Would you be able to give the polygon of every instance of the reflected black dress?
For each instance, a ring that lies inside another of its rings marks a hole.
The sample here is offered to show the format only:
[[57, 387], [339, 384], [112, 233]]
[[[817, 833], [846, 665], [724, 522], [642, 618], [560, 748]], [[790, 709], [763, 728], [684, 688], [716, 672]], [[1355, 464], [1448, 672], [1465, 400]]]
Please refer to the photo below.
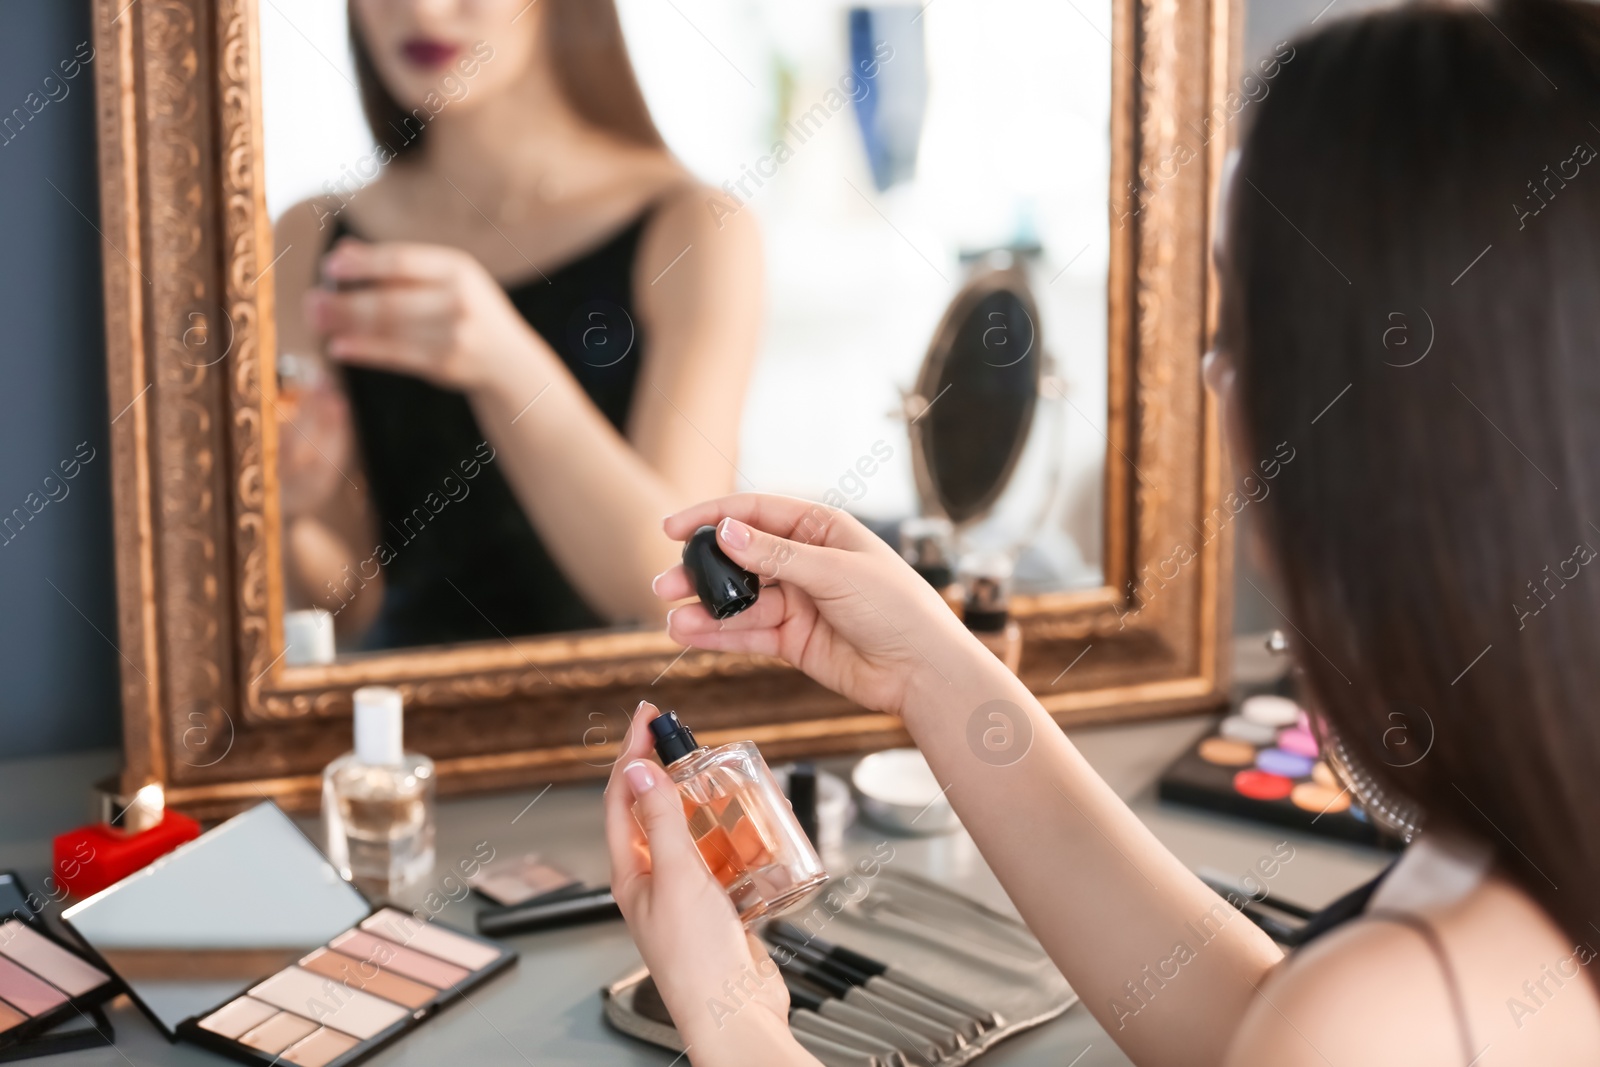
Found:
[[[360, 644], [368, 649], [440, 644], [595, 628], [607, 625], [564, 576], [518, 502], [464, 394], [406, 375], [347, 365], [343, 379], [366, 472], [379, 543], [368, 550], [382, 571], [384, 590], [380, 613]], [[604, 416], [622, 433], [632, 406], [644, 347], [635, 309], [632, 276], [640, 240], [652, 212], [648, 209], [629, 225], [563, 266], [509, 286], [505, 291], [516, 309], [558, 355]], [[329, 243], [351, 232], [340, 221]], [[540, 417], [536, 405], [524, 417]]]

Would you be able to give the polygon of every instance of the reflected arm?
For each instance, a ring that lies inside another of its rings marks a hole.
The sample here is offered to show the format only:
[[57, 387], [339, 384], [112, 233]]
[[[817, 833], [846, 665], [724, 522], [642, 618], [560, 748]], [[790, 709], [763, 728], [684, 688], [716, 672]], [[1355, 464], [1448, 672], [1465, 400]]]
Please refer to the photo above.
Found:
[[659, 621], [665, 610], [650, 591], [650, 579], [677, 561], [679, 547], [660, 533], [660, 518], [692, 501], [727, 492], [734, 486], [740, 418], [760, 331], [761, 278], [759, 237], [749, 212], [714, 218], [706, 203], [721, 196], [694, 186], [659, 206], [642, 241], [632, 283], [647, 347], [639, 372], [626, 437], [616, 431], [556, 358], [520, 362], [472, 397], [474, 410], [517, 497], [563, 572], [596, 610], [614, 621]]

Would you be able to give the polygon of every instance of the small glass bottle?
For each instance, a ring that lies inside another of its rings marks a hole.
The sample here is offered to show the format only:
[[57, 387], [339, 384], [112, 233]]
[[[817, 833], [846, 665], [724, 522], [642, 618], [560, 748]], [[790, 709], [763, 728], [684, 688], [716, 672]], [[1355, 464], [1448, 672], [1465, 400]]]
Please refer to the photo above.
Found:
[[744, 924], [787, 911], [806, 900], [829, 877], [760, 753], [752, 742], [737, 742], [710, 749], [699, 745], [674, 712], [666, 712], [649, 723], [658, 757], [679, 789], [690, 830], [705, 863], [730, 897]]
[[902, 520], [899, 530], [900, 553], [913, 569], [938, 591], [953, 611], [959, 613], [962, 606], [961, 587], [956, 580], [953, 563], [955, 539], [954, 529], [949, 520], [941, 517], [919, 516]]
[[333, 761], [324, 771], [322, 809], [328, 859], [341, 874], [373, 898], [384, 899], [429, 875], [435, 859], [434, 766], [427, 756], [403, 751], [402, 694], [395, 688], [369, 685], [354, 693], [354, 750]]
[[1022, 638], [1020, 624], [1010, 616], [1009, 605], [1013, 569], [1009, 558], [999, 554], [987, 553], [964, 558], [961, 568], [961, 584], [965, 592], [963, 619], [968, 629], [1014, 673], [1019, 669], [1022, 649]]

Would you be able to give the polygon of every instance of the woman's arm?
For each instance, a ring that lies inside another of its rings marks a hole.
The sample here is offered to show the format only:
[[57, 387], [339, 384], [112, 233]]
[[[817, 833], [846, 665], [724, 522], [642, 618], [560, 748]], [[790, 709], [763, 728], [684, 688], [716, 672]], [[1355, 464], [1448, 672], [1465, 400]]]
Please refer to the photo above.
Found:
[[323, 268], [331, 277], [379, 284], [345, 293], [313, 293], [312, 313], [335, 358], [417, 375], [466, 392], [522, 506], [567, 578], [598, 611], [614, 621], [657, 620], [663, 609], [648, 591], [649, 578], [676, 559], [677, 548], [659, 533], [659, 517], [692, 500], [733, 488], [740, 415], [758, 341], [761, 284], [759, 238], [749, 212], [724, 217], [721, 230], [705, 202], [715, 194], [697, 187], [682, 190], [658, 209], [641, 244], [634, 280], [640, 330], [648, 344], [625, 437], [616, 431], [551, 349], [520, 317], [485, 270], [466, 254], [440, 246], [340, 243]]
[[[1220, 1063], [1239, 1024], [1258, 996], [1257, 987], [1282, 954], [1270, 939], [1182, 865], [1099, 776], [1023, 684], [974, 639], [941, 654], [933, 650], [914, 678], [902, 717], [957, 812], [1020, 913], [1084, 1003], [1128, 1055], [1142, 1065]], [[1011, 731], [1011, 744], [1027, 750], [1014, 764], [1010, 745], [997, 745], [993, 756], [981, 741], [986, 731]]]
[[[707, 191], [695, 186], [658, 207], [641, 245], [632, 285], [648, 350], [638, 375], [626, 439], [618, 435], [564, 368], [531, 370], [513, 384], [478, 394], [473, 403], [519, 498], [563, 572], [596, 608], [615, 621], [662, 618], [661, 603], [649, 594], [648, 579], [675, 561], [680, 549], [659, 534], [660, 517], [692, 501], [734, 490], [740, 418], [759, 339], [762, 280], [758, 232], [749, 213], [726, 219], [722, 230], [706, 207]], [[523, 407], [547, 388], [531, 409]]]
[[290, 608], [318, 606], [334, 614], [337, 632], [346, 642], [360, 635], [375, 618], [382, 601], [382, 576], [356, 547], [369, 539], [372, 523], [348, 403], [321, 354], [319, 342], [309, 329], [303, 311], [305, 292], [316, 283], [316, 266], [328, 239], [317, 222], [329, 214], [307, 201], [288, 209], [276, 224], [275, 245], [282, 253], [274, 268], [277, 350], [303, 369], [302, 380], [294, 385], [296, 396], [280, 393], [272, 412], [278, 423], [279, 498], [284, 530], [284, 558]]
[[[1268, 938], [1180, 864], [1091, 768], [1030, 692], [981, 645], [890, 547], [845, 513], [788, 498], [740, 495], [699, 505], [666, 520], [668, 536], [685, 539], [699, 525], [719, 522], [719, 542], [736, 561], [777, 581], [748, 612], [718, 624], [696, 602], [677, 608], [669, 616], [669, 633], [685, 644], [779, 655], [830, 687], [868, 707], [902, 716], [953, 805], [1023, 917], [1090, 1011], [1139, 1064], [1218, 1064], [1281, 952]], [[657, 579], [657, 593], [668, 600], [690, 596], [688, 580], [678, 566]], [[989, 746], [985, 732], [1010, 728], [1012, 745]]]

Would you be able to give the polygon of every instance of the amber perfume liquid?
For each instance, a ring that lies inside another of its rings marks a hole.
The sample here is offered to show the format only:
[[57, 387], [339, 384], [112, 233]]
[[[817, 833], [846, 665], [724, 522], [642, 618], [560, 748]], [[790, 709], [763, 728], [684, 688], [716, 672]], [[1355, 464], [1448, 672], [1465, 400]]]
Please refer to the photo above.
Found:
[[435, 782], [433, 763], [427, 756], [403, 751], [400, 693], [383, 687], [366, 687], [356, 692], [355, 749], [331, 763], [324, 772], [322, 806], [327, 857], [341, 875], [373, 898], [385, 899], [428, 877], [435, 862], [434, 802]]
[[752, 742], [739, 742], [710, 749], [694, 745], [693, 736], [670, 712], [651, 723], [660, 756], [678, 787], [689, 829], [709, 870], [728, 893], [744, 923], [779, 914], [802, 903], [827, 880], [827, 873], [759, 752]]
[[326, 771], [324, 804], [329, 859], [342, 875], [371, 896], [384, 898], [427, 877], [434, 864], [435, 852], [433, 817], [434, 781], [431, 762], [425, 757], [405, 753], [401, 765], [375, 766], [363, 763], [352, 753], [335, 761]]

